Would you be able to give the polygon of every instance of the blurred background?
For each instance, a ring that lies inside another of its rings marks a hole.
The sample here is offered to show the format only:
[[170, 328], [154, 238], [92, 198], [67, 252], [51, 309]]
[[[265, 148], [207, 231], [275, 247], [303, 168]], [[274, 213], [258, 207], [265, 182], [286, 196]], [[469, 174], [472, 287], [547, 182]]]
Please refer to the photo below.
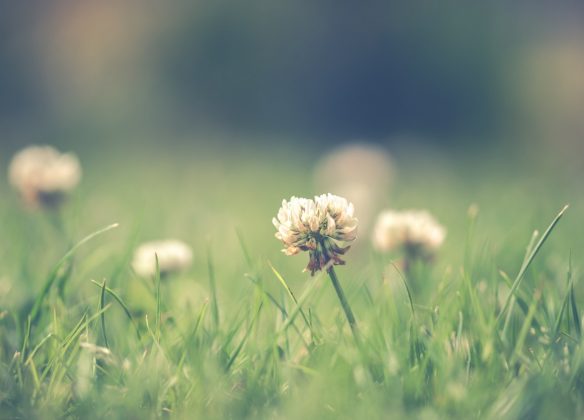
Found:
[[[272, 236], [269, 220], [283, 197], [327, 191], [342, 193], [357, 201], [365, 224], [381, 206], [429, 207], [454, 228], [472, 202], [509, 211], [548, 216], [581, 194], [579, 179], [584, 170], [584, 5], [576, 1], [505, 2], [423, 1], [365, 1], [360, 3], [298, 0], [293, 2], [216, 0], [212, 1], [82, 0], [70, 1], [3, 2], [0, 18], [0, 167], [3, 173], [13, 152], [29, 144], [50, 144], [78, 154], [84, 166], [84, 182], [80, 200], [101, 210], [98, 219], [118, 218], [121, 199], [132, 197], [144, 204], [145, 219], [158, 220], [171, 213], [178, 233], [193, 210], [189, 199], [206, 203], [206, 216], [228, 229], [254, 218]], [[360, 187], [374, 185], [379, 189], [364, 193]], [[343, 172], [344, 186], [335, 184]], [[371, 210], [365, 206], [378, 197]], [[229, 223], [220, 218], [229, 213]]]
[[4, 152], [29, 143], [48, 143], [86, 149], [128, 145], [154, 144], [166, 148], [178, 143], [235, 145], [243, 142], [254, 147], [280, 147], [283, 143], [308, 144], [311, 150], [324, 150], [332, 145], [358, 139], [385, 145], [428, 145], [448, 152], [497, 150], [507, 154], [528, 149], [551, 149], [564, 160], [584, 151], [584, 6], [578, 1], [505, 2], [423, 1], [411, 2], [370, 0], [358, 3], [302, 0], [292, 2], [215, 0], [211, 1], [78, 0], [68, 1], [4, 2], [0, 16], [0, 141]]
[[[3, 175], [14, 151], [31, 144], [50, 144], [79, 155], [84, 171], [82, 184], [65, 211], [69, 228], [75, 238], [115, 221], [121, 222], [125, 240], [118, 243], [122, 253], [140, 241], [174, 236], [193, 244], [201, 278], [206, 276], [206, 243], [211, 243], [218, 256], [238, 263], [219, 268], [219, 277], [238, 276], [245, 265], [234, 229], [239, 229], [251, 250], [298, 274], [307, 262], [301, 257], [284, 259], [270, 222], [284, 197], [330, 192], [344, 195], [355, 202], [363, 233], [349, 260], [361, 260], [346, 269], [358, 271], [367, 264], [368, 237], [376, 214], [382, 207], [428, 208], [448, 230], [443, 267], [460, 261], [467, 230], [466, 211], [473, 202], [481, 209], [483, 252], [512, 273], [534, 228], [544, 228], [565, 202], [572, 204], [565, 232], [574, 234], [552, 239], [561, 259], [547, 262], [563, 271], [570, 251], [584, 252], [584, 236], [577, 216], [584, 210], [582, 179], [584, 167], [584, 5], [578, 1], [374, 1], [349, 2], [329, 1], [217, 0], [209, 1], [99, 0], [11, 2], [0, 0], [0, 171]], [[52, 245], [50, 230], [36, 215], [22, 216], [17, 198], [2, 175], [0, 186], [2, 229], [26, 240], [18, 251], [10, 242], [0, 246], [0, 253], [35, 260], [43, 253], [43, 264], [29, 265], [40, 272], [64, 251]], [[49, 230], [44, 240], [39, 238], [36, 224]], [[91, 274], [96, 278], [110, 276], [106, 270]]]

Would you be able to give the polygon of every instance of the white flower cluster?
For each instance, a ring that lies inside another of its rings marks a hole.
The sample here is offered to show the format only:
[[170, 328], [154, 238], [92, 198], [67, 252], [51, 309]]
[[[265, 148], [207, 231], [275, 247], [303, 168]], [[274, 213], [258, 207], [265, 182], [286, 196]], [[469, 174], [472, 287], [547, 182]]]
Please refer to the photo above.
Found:
[[53, 207], [59, 205], [70, 191], [76, 187], [81, 178], [81, 166], [76, 156], [70, 153], [64, 154], [49, 146], [31, 146], [21, 151], [15, 155], [9, 167], [9, 180], [11, 184], [22, 196], [26, 204], [35, 207]]
[[309, 251], [310, 261], [307, 268], [312, 274], [324, 268], [331, 260], [334, 265], [345, 264], [341, 257], [349, 248], [343, 244], [356, 240], [358, 220], [354, 216], [354, 206], [344, 198], [330, 194], [323, 194], [312, 199], [293, 197], [288, 201], [284, 200], [276, 218], [273, 219], [273, 223], [277, 230], [275, 236], [285, 244], [283, 251], [286, 255], [294, 255], [302, 251]]
[[446, 235], [446, 231], [444, 227], [439, 224], [429, 212], [422, 210], [416, 210], [398, 211], [388, 210], [381, 213], [378, 218], [374, 231], [373, 238], [373, 244], [376, 249], [383, 252], [393, 251], [397, 249], [404, 249], [409, 255], [416, 256], [431, 257], [442, 244]]
[[187, 268], [191, 265], [192, 259], [192, 251], [190, 247], [181, 241], [175, 240], [164, 240], [160, 241], [155, 241], [144, 243], [135, 250], [132, 266], [135, 272], [140, 276], [147, 277], [155, 275], [156, 271], [156, 255], [158, 258], [159, 269], [162, 276], [178, 272]]

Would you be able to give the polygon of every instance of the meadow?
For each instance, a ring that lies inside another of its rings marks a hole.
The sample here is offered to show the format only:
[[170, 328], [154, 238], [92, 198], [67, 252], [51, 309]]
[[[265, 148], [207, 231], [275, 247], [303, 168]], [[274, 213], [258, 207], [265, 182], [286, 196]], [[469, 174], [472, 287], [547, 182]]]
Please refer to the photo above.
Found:
[[[221, 147], [198, 148], [89, 150], [78, 155], [83, 166], [82, 182], [59, 212], [27, 211], [5, 179], [0, 179], [0, 418], [349, 418], [578, 418], [584, 416], [584, 349], [582, 345], [581, 261], [584, 244], [580, 220], [584, 204], [577, 179], [526, 154], [515, 160], [493, 156], [448, 156], [415, 152], [394, 155], [395, 177], [387, 191], [379, 191], [382, 208], [427, 208], [447, 230], [446, 240], [432, 262], [418, 264], [405, 274], [399, 264], [400, 254], [380, 254], [371, 246], [371, 222], [365, 223], [346, 258], [347, 264], [335, 268], [361, 330], [361, 343], [356, 343], [327, 274], [302, 272], [308, 261], [306, 253], [284, 256], [271, 221], [284, 199], [330, 192], [316, 190], [313, 173], [318, 158], [290, 146], [255, 149], [234, 145], [227, 151]], [[177, 275], [142, 278], [131, 269], [133, 251], [142, 241], [177, 237], [193, 247], [193, 266]]]

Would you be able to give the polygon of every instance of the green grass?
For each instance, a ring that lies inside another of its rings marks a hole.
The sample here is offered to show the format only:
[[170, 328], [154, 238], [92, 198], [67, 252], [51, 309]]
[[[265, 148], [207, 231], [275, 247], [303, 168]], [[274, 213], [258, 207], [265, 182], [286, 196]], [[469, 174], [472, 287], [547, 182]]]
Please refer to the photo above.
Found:
[[[282, 162], [277, 155], [226, 157], [211, 153], [205, 157], [180, 152], [164, 156], [134, 156], [130, 163], [119, 157], [84, 158], [85, 179], [62, 213], [62, 228], [47, 214], [22, 211], [16, 196], [1, 181], [0, 230], [0, 418], [368, 418], [576, 418], [584, 416], [584, 347], [582, 343], [580, 262], [584, 239], [579, 226], [584, 202], [579, 196], [577, 182], [529, 165], [510, 165], [494, 172], [486, 164], [449, 161], [428, 166], [428, 162], [401, 162], [393, 191], [383, 194], [386, 205], [429, 208], [448, 229], [447, 242], [432, 266], [414, 266], [405, 279], [395, 263], [399, 255], [381, 256], [372, 251], [366, 231], [347, 255], [347, 266], [335, 268], [358, 322], [361, 345], [357, 345], [326, 272], [314, 277], [302, 272], [308, 256], [284, 257], [270, 221], [284, 197], [313, 194], [309, 161], [292, 153]], [[131, 253], [139, 241], [176, 236], [194, 247], [193, 268], [172, 278], [139, 279], [130, 269]], [[477, 202], [478, 216], [466, 209]], [[567, 201], [571, 208], [559, 212]]]

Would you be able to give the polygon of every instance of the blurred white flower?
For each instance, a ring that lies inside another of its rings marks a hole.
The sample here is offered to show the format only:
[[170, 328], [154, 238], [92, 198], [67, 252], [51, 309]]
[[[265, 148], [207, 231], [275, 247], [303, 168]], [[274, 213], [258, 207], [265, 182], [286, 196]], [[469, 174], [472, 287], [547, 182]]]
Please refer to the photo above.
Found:
[[284, 243], [285, 247], [282, 251], [287, 255], [294, 255], [302, 251], [309, 251], [310, 260], [307, 268], [312, 274], [324, 268], [331, 260], [333, 265], [341, 265], [345, 263], [340, 257], [351, 247], [343, 245], [356, 239], [358, 220], [354, 216], [354, 206], [344, 198], [330, 194], [324, 194], [310, 199], [293, 197], [288, 201], [284, 200], [276, 218], [273, 218], [273, 223], [277, 230], [276, 237]]
[[373, 238], [373, 244], [376, 249], [382, 252], [387, 252], [402, 249], [410, 256], [432, 257], [437, 249], [442, 245], [446, 235], [446, 231], [444, 227], [439, 224], [429, 212], [422, 210], [416, 210], [398, 211], [388, 210], [381, 213], [378, 218], [374, 231]]
[[154, 241], [145, 243], [139, 246], [135, 251], [132, 266], [135, 272], [141, 276], [146, 277], [155, 275], [156, 271], [156, 255], [158, 258], [159, 267], [161, 276], [167, 275], [173, 273], [178, 272], [189, 267], [192, 261], [192, 251], [190, 247], [181, 241], [175, 240], [164, 240], [160, 241]]
[[22, 196], [26, 204], [35, 207], [54, 207], [59, 205], [70, 191], [76, 187], [81, 178], [81, 168], [78, 158], [73, 154], [69, 153], [63, 154], [50, 146], [31, 146], [17, 153], [12, 160], [9, 167], [9, 180], [11, 184]]
[[336, 148], [319, 160], [315, 167], [314, 176], [315, 187], [319, 190], [326, 190], [347, 198], [356, 206], [362, 233], [372, 221], [376, 213], [381, 207], [389, 192], [394, 176], [393, 162], [388, 152], [382, 147], [365, 143], [351, 143]]

